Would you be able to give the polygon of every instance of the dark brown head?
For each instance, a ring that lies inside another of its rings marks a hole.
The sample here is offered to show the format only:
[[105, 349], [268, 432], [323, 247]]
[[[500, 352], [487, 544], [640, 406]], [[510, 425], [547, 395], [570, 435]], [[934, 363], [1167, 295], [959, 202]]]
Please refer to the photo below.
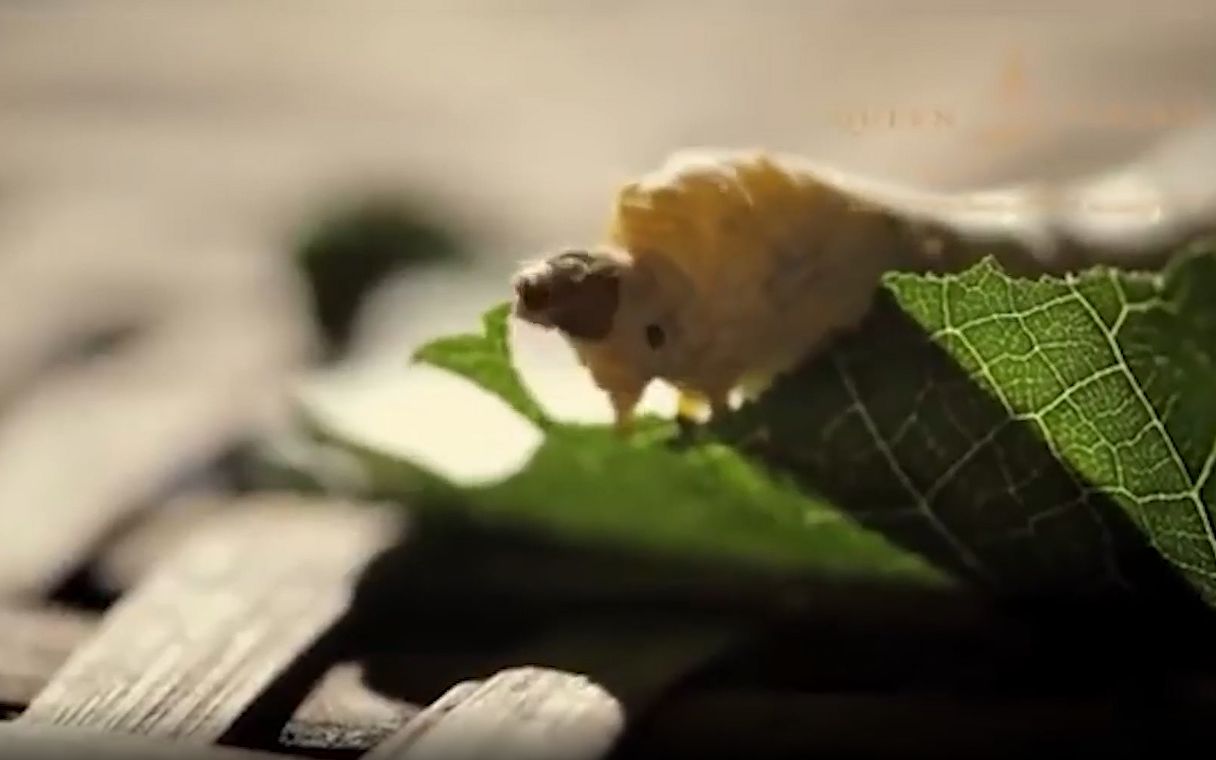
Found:
[[603, 340], [611, 331], [621, 299], [622, 260], [608, 252], [591, 252], [579, 250], [568, 250], [551, 256], [527, 267], [517, 274], [513, 283], [516, 296], [514, 310], [517, 316], [539, 325], [557, 328], [571, 337], [589, 341]]

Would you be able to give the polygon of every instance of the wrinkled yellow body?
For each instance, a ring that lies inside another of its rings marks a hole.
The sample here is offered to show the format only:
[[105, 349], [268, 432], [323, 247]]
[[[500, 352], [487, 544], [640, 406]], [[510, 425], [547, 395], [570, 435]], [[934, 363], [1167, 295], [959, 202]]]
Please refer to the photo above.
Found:
[[[610, 245], [627, 252], [638, 264], [654, 263], [679, 272], [685, 287], [670, 289], [680, 328], [679, 344], [669, 347], [673, 357], [661, 378], [681, 390], [681, 413], [688, 414], [704, 401], [721, 410], [734, 390], [754, 390], [841, 331], [859, 322], [874, 298], [882, 273], [894, 265], [902, 239], [896, 219], [806, 172], [755, 152], [676, 154], [662, 169], [620, 189], [609, 229]], [[602, 387], [613, 393], [613, 377], [627, 376], [609, 345], [583, 346], [580, 355]]]

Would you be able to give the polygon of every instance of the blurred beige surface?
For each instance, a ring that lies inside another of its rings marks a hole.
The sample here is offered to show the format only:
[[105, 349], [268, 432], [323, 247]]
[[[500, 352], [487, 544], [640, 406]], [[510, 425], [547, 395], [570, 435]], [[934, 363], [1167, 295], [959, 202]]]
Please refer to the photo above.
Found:
[[[1216, 8], [1204, 2], [820, 2], [702, 3], [376, 2], [116, 2], [0, 0], [0, 363], [0, 387], [8, 403], [0, 420], [0, 535], [29, 537], [11, 544], [42, 553], [48, 542], [80, 542], [90, 531], [54, 539], [52, 522], [27, 519], [30, 510], [62, 510], [64, 520], [94, 519], [94, 534], [114, 510], [145, 496], [185, 461], [205, 456], [226, 433], [244, 425], [303, 364], [307, 344], [296, 287], [284, 259], [300, 225], [333, 200], [369, 187], [392, 187], [442, 211], [487, 259], [469, 276], [428, 275], [388, 290], [364, 329], [365, 371], [328, 384], [330, 409], [361, 409], [349, 423], [389, 444], [401, 430], [416, 436], [440, 410], [463, 409], [466, 423], [487, 412], [445, 403], [468, 390], [436, 379], [403, 381], [402, 359], [423, 336], [470, 326], [480, 310], [503, 295], [503, 276], [520, 259], [549, 247], [596, 238], [617, 182], [654, 166], [671, 150], [696, 145], [755, 146], [800, 153], [862, 172], [948, 190], [1071, 178], [1122, 166], [1211, 111], [1216, 98]], [[521, 350], [530, 377], [562, 414], [600, 416], [607, 412], [551, 339], [533, 335]], [[119, 352], [68, 370], [40, 371], [63, 341], [96, 325], [142, 318], [156, 325]], [[1208, 131], [1169, 162], [1171, 177], [1196, 192], [1211, 191], [1196, 155], [1215, 156]], [[1034, 127], [1001, 139], [991, 129], [1030, 107]], [[450, 423], [452, 464], [468, 454]]]

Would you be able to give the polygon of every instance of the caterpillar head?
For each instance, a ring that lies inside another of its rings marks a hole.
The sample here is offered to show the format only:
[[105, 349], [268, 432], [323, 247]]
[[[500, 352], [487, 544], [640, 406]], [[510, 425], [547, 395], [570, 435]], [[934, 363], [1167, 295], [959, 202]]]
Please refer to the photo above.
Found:
[[610, 394], [619, 419], [630, 412], [648, 383], [656, 377], [670, 377], [679, 363], [678, 336], [680, 332], [671, 284], [649, 266], [641, 266], [625, 252], [609, 249], [566, 250], [525, 266], [514, 278], [514, 315], [529, 322], [560, 331], [572, 346], [598, 386]]
[[589, 341], [603, 340], [610, 334], [621, 300], [621, 283], [628, 262], [621, 257], [576, 250], [568, 250], [528, 265], [515, 276], [513, 283], [515, 293], [514, 312], [516, 316], [538, 325], [559, 330], [570, 338]]

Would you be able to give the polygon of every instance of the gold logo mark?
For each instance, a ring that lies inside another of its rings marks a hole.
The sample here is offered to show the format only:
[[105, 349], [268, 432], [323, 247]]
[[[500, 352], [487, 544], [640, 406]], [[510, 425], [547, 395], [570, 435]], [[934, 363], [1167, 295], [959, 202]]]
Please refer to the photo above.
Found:
[[963, 127], [980, 140], [992, 146], [1009, 147], [1059, 130], [1152, 131], [1190, 126], [1203, 117], [1207, 110], [1202, 99], [1187, 100], [1134, 97], [1100, 101], [1073, 97], [1062, 100], [1043, 90], [1041, 80], [1034, 80], [1035, 71], [1024, 47], [1016, 45], [1007, 49], [992, 73], [987, 86], [987, 107], [978, 113], [962, 113], [939, 103], [903, 104], [877, 108], [871, 104], [837, 110], [829, 116], [836, 125], [856, 136], [912, 129], [923, 131]]

